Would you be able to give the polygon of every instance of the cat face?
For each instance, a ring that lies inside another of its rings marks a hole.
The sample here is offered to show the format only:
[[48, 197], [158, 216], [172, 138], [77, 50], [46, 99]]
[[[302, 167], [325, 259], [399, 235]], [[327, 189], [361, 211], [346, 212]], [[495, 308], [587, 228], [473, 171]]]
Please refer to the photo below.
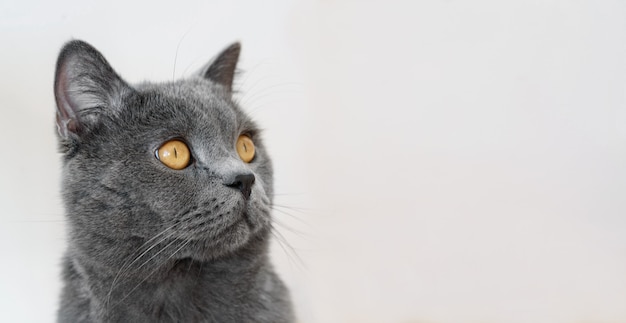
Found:
[[272, 192], [272, 177], [271, 164], [257, 127], [231, 99], [232, 80], [239, 53], [239, 45], [235, 44], [224, 51], [196, 77], [167, 84], [143, 84], [133, 87], [125, 83], [94, 48], [79, 40], [65, 45], [59, 58], [55, 87], [57, 103], [57, 123], [64, 159], [63, 193], [71, 227], [71, 233], [78, 250], [104, 255], [113, 252], [133, 258], [139, 251], [158, 258], [189, 258], [201, 260], [213, 259], [237, 250], [254, 238], [266, 235], [270, 227], [270, 212]]

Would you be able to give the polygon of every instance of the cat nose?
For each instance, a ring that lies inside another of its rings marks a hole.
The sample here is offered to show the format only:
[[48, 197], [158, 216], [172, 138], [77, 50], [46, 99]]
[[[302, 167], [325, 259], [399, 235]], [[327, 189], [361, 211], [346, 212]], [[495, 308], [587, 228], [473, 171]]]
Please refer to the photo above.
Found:
[[225, 185], [232, 188], [239, 189], [243, 195], [245, 199], [249, 198], [251, 194], [252, 185], [254, 184], [255, 180], [255, 176], [252, 174], [240, 174], [235, 177], [233, 182]]

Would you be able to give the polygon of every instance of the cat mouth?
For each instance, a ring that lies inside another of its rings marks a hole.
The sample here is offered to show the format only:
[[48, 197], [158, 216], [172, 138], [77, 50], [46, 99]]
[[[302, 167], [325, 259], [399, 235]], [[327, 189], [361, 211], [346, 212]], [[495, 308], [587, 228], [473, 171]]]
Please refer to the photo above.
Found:
[[243, 220], [252, 231], [255, 231], [256, 227], [257, 226], [253, 223], [251, 218], [248, 212], [243, 212], [242, 217], [242, 222]]
[[229, 241], [237, 240], [241, 240], [244, 235], [246, 240], [252, 235], [258, 232], [260, 229], [259, 225], [255, 223], [255, 222], [248, 212], [242, 212], [233, 223], [226, 227], [217, 234], [215, 238], [218, 239], [223, 239]]
[[206, 202], [198, 204], [198, 206], [189, 208], [180, 217], [179, 223], [181, 223], [178, 239], [185, 241], [188, 246], [183, 248], [180, 256], [185, 256], [200, 260], [213, 259], [218, 256], [230, 253], [242, 247], [267, 226], [270, 220], [269, 215], [269, 207], [260, 201], [255, 199], [243, 201], [238, 199], [230, 200], [226, 199], [221, 201], [217, 199], [212, 199]]
[[218, 258], [233, 252], [245, 245], [250, 240], [253, 231], [245, 217], [243, 215], [227, 226], [216, 232], [206, 232], [203, 236], [192, 239], [185, 239], [189, 242], [189, 247], [178, 256], [182, 258], [189, 257], [198, 260], [204, 261]]

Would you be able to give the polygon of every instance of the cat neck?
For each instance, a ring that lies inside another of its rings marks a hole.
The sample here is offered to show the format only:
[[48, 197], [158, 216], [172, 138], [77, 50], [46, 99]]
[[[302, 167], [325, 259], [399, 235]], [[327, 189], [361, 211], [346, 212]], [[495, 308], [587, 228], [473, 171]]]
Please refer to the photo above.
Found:
[[232, 310], [233, 304], [241, 304], [258, 303], [259, 295], [284, 295], [284, 288], [273, 272], [268, 260], [267, 251], [268, 244], [267, 239], [256, 238], [239, 250], [229, 255], [211, 260], [198, 260], [190, 257], [171, 260], [151, 272], [135, 275], [121, 275], [108, 268], [103, 268], [99, 261], [82, 257], [72, 257], [70, 252], [66, 260], [65, 276], [70, 282], [63, 293], [71, 293], [83, 299], [84, 306], [88, 306], [90, 314], [105, 321], [131, 320], [142, 321], [147, 317], [158, 319], [169, 318], [175, 321], [194, 321], [194, 318], [206, 317], [207, 313], [219, 313]]

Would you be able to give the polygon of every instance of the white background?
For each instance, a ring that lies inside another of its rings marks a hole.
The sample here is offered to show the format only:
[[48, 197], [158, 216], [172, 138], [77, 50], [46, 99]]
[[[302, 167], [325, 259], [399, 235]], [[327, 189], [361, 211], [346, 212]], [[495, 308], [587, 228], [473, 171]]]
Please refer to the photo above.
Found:
[[266, 142], [275, 161], [277, 205], [275, 215], [288, 246], [273, 246], [275, 265], [290, 287], [301, 322], [626, 322], [626, 3], [622, 1], [579, 0], [505, 1], [264, 1], [181, 1], [175, 2], [3, 1], [0, 9], [0, 322], [54, 322], [60, 286], [59, 263], [65, 244], [65, 222], [58, 192], [60, 162], [54, 130], [53, 71], [59, 48], [70, 38], [84, 39], [97, 47], [124, 78], [133, 83], [145, 80], [166, 81], [189, 74], [234, 40], [243, 42], [239, 87], [244, 108], [266, 128]]

